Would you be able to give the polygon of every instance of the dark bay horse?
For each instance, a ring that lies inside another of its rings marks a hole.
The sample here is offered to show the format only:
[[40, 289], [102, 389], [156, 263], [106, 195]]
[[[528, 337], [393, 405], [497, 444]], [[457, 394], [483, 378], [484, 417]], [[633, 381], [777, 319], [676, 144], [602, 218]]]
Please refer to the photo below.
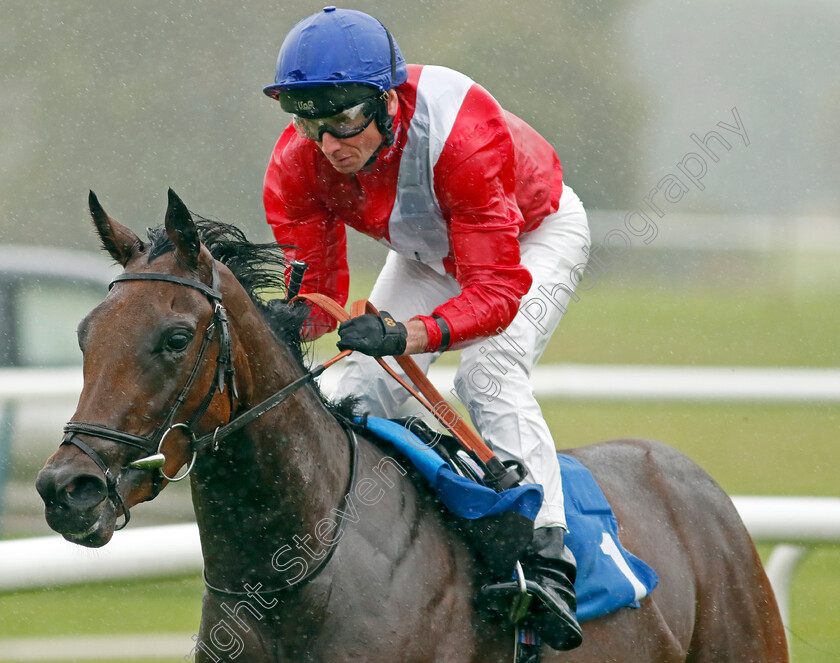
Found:
[[[298, 338], [307, 310], [304, 304], [265, 304], [258, 293], [282, 285], [282, 253], [277, 246], [249, 244], [234, 227], [194, 218], [171, 191], [164, 229], [151, 230], [146, 242], [108, 216], [92, 194], [89, 207], [104, 248], [126, 269], [109, 294], [79, 325], [79, 340], [84, 353], [84, 389], [61, 446], [36, 479], [50, 526], [69, 540], [88, 547], [104, 546], [135, 504], [154, 498], [167, 480], [189, 466], [193, 501], [201, 538], [206, 584], [199, 637], [184, 661], [427, 663], [500, 663], [512, 660], [511, 627], [481, 617], [473, 608], [477, 569], [466, 543], [447, 527], [437, 504], [408, 477], [404, 462], [344, 427], [307, 378]], [[614, 508], [623, 545], [657, 570], [660, 584], [638, 607], [584, 623], [584, 645], [563, 654], [544, 647], [544, 662], [758, 663], [787, 661], [784, 632], [773, 595], [750, 537], [728, 497], [697, 465], [665, 445], [639, 440], [617, 440], [567, 452], [591, 469]], [[284, 401], [237, 428], [229, 427], [286, 386]], [[163, 458], [136, 462], [159, 451]]]

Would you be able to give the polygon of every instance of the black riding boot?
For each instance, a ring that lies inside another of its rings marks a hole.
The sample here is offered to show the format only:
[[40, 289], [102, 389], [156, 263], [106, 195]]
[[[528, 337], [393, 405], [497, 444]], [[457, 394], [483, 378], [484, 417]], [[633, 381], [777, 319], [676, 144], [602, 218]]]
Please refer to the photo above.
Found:
[[[522, 621], [523, 625], [534, 628], [546, 644], [557, 650], [569, 650], [578, 647], [582, 641], [582, 632], [575, 614], [577, 605], [574, 583], [576, 575], [576, 565], [574, 557], [564, 544], [563, 528], [558, 527], [536, 529], [531, 542], [525, 550], [521, 562], [528, 592], [539, 600], [533, 602], [529, 613]], [[498, 605], [503, 597], [511, 600], [519, 591], [518, 581], [485, 586], [480, 593], [480, 598], [488, 605]]]
[[564, 530], [558, 527], [536, 529], [532, 541], [526, 549], [523, 561], [523, 570], [527, 579], [533, 579], [545, 592], [540, 603], [534, 607], [530, 622], [546, 644], [557, 650], [567, 650], [577, 648], [582, 643], [582, 632], [576, 617], [577, 604], [574, 583], [576, 576], [576, 564], [573, 554], [564, 544]]

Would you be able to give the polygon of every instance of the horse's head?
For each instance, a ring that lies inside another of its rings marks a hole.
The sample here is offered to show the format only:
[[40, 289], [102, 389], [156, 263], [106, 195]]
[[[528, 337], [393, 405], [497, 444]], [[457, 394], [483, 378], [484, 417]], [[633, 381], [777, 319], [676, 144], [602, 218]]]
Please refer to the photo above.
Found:
[[168, 478], [194, 459], [194, 427], [210, 430], [229, 419], [234, 397], [230, 335], [220, 293], [219, 266], [201, 241], [190, 213], [171, 189], [165, 220], [166, 250], [154, 250], [106, 213], [92, 192], [89, 199], [92, 218], [104, 248], [126, 269], [114, 282], [107, 298], [82, 320], [77, 331], [84, 358], [84, 385], [77, 408], [58, 450], [48, 459], [35, 484], [45, 503], [47, 524], [71, 541], [94, 548], [108, 543], [120, 517], [127, 521], [130, 506], [153, 498]]

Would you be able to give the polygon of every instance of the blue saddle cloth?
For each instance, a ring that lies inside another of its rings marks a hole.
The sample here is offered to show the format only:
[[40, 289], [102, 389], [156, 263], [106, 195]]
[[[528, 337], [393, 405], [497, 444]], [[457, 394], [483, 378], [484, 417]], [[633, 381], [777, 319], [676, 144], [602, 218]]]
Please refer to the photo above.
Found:
[[[581, 622], [610, 613], [622, 607], [638, 607], [638, 602], [656, 586], [658, 578], [653, 569], [623, 548], [618, 539], [616, 519], [606, 498], [589, 470], [573, 458], [558, 453], [562, 476], [568, 532], [565, 538], [566, 544], [575, 556], [578, 568], [575, 586], [578, 603], [577, 616]], [[437, 452], [401, 424], [385, 419], [369, 417], [361, 420], [369, 431], [392, 445], [409, 460], [433, 487], [442, 503], [457, 516], [469, 519], [475, 519], [515, 510], [533, 521], [542, 504], [543, 490], [539, 484], [526, 484], [498, 493], [489, 488], [458, 475]]]

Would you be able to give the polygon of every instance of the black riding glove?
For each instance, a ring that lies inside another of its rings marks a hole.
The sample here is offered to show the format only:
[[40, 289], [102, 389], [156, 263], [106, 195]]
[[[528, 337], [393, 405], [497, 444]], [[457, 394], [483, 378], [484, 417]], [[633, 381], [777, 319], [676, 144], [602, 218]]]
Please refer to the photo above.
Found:
[[405, 352], [408, 333], [405, 325], [396, 321], [386, 311], [380, 311], [379, 315], [371, 314], [364, 314], [341, 323], [338, 328], [339, 340], [336, 346], [341, 350], [350, 349], [371, 356], [401, 355]]

